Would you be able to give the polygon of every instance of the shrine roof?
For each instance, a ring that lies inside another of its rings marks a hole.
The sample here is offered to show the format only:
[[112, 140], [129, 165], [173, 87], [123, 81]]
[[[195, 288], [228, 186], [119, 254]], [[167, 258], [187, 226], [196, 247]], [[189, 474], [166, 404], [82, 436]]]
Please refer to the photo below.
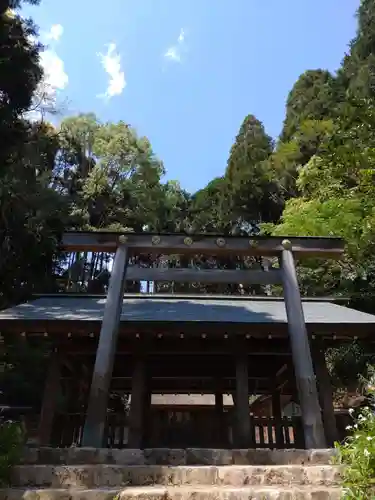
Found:
[[[180, 323], [271, 324], [287, 324], [284, 300], [265, 297], [238, 297], [218, 296], [144, 295], [124, 295], [121, 317], [121, 323]], [[4, 310], [0, 312], [0, 331], [5, 325], [14, 321], [31, 322], [58, 322], [65, 321], [100, 323], [102, 319], [106, 300], [105, 296], [68, 296], [60, 294], [48, 296], [41, 296], [32, 301]], [[375, 316], [339, 305], [323, 299], [303, 300], [303, 307], [306, 323], [317, 325], [366, 325], [375, 331]]]

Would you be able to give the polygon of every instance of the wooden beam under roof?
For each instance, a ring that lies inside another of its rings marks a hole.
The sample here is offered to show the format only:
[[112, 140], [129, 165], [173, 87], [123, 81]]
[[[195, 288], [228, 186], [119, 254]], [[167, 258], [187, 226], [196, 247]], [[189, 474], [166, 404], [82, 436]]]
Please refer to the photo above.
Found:
[[277, 269], [268, 271], [258, 270], [231, 270], [209, 269], [169, 268], [145, 268], [133, 266], [128, 268], [126, 278], [127, 281], [151, 281], [182, 282], [221, 283], [228, 284], [232, 283], [241, 284], [278, 284], [282, 283], [281, 272]]
[[[152, 379], [152, 393], [191, 394], [211, 393], [212, 389], [212, 378], [191, 378], [189, 377], [184, 379], [168, 378], [161, 379], [155, 378]], [[254, 378], [249, 378], [249, 394], [269, 394], [274, 385], [272, 378], [267, 379], [256, 377]], [[132, 377], [120, 379], [116, 378], [112, 380], [111, 389], [115, 392], [117, 391], [130, 392], [131, 389]], [[223, 379], [223, 393], [230, 393], [234, 390], [235, 384], [235, 378], [230, 379]], [[283, 393], [292, 393], [292, 387], [290, 383], [286, 383], [283, 387]]]
[[205, 235], [167, 234], [139, 233], [93, 232], [70, 231], [63, 234], [61, 244], [62, 249], [68, 251], [80, 251], [115, 252], [120, 240], [126, 243], [130, 251], [134, 253], [165, 254], [186, 254], [231, 255], [277, 256], [281, 253], [283, 240], [287, 239], [291, 242], [293, 252], [298, 258], [315, 256], [335, 258], [340, 258], [344, 250], [344, 242], [341, 238], [313, 237], [239, 237], [233, 236]]

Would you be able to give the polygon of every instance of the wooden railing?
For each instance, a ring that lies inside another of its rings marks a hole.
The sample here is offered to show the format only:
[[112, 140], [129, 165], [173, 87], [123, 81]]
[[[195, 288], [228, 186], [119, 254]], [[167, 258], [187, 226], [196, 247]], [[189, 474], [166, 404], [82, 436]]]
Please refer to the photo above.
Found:
[[253, 442], [255, 448], [276, 448], [280, 449], [293, 448], [304, 448], [304, 443], [303, 432], [300, 417], [284, 417], [280, 420], [278, 420], [273, 417], [251, 417], [253, 433]]
[[[195, 416], [184, 421], [177, 418], [176, 412], [168, 412], [156, 410], [151, 419], [153, 429], [143, 446], [148, 447], [221, 447], [234, 448], [232, 424], [228, 421], [227, 430], [227, 435], [220, 439], [220, 443], [216, 438], [212, 418], [212, 412], [194, 412]], [[300, 417], [284, 417], [279, 421], [271, 417], [250, 417], [252, 425], [252, 448], [304, 448], [304, 443]], [[60, 447], [81, 446], [85, 414], [60, 414], [55, 417], [52, 445]], [[128, 428], [126, 414], [110, 413], [107, 419], [104, 447], [113, 448], [125, 448], [127, 443]]]
[[79, 413], [70, 413], [68, 414], [57, 414], [54, 419], [51, 443], [53, 447], [60, 447], [81, 446], [83, 430], [85, 421], [85, 414]]

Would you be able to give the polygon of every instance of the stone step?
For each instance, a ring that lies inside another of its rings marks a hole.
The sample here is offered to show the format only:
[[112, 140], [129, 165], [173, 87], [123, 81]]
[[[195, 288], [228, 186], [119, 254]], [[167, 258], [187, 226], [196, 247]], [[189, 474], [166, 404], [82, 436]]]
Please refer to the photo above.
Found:
[[95, 489], [21, 489], [13, 488], [0, 490], [0, 500], [120, 500], [340, 500], [343, 491], [339, 488], [319, 486], [291, 487], [252, 486], [240, 487], [211, 486], [201, 487], [179, 487], [151, 486], [149, 487], [131, 487], [120, 490], [107, 488]]
[[149, 449], [142, 450], [122, 449], [71, 448], [25, 448], [21, 463], [28, 464], [49, 464], [54, 465], [65, 464], [69, 465], [92, 464], [144, 465], [285, 465], [292, 464], [296, 465], [309, 464], [329, 464], [331, 459], [335, 452], [331, 449], [323, 450], [304, 450], [290, 449], [286, 450], [254, 449], [229, 450], [225, 449]]
[[11, 484], [18, 487], [27, 486], [61, 488], [85, 488], [158, 485], [165, 486], [202, 485], [234, 486], [238, 487], [249, 485], [314, 485], [335, 486], [340, 484], [340, 468], [327, 465], [315, 465], [301, 466], [297, 465], [277, 466], [193, 466], [127, 466], [105, 465], [63, 466], [39, 465], [14, 466]]

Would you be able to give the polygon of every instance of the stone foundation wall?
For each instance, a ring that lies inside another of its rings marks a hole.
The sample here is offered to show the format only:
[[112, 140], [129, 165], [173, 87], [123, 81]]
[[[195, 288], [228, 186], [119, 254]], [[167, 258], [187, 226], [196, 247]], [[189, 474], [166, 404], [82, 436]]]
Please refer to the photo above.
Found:
[[321, 450], [298, 450], [294, 449], [282, 450], [258, 449], [235, 449], [231, 450], [221, 449], [148, 449], [141, 450], [125, 449], [65, 448], [49, 448], [25, 448], [22, 459], [22, 464], [64, 464], [68, 465], [87, 464], [149, 465], [249, 465], [292, 465], [329, 464], [335, 451], [331, 449]]

